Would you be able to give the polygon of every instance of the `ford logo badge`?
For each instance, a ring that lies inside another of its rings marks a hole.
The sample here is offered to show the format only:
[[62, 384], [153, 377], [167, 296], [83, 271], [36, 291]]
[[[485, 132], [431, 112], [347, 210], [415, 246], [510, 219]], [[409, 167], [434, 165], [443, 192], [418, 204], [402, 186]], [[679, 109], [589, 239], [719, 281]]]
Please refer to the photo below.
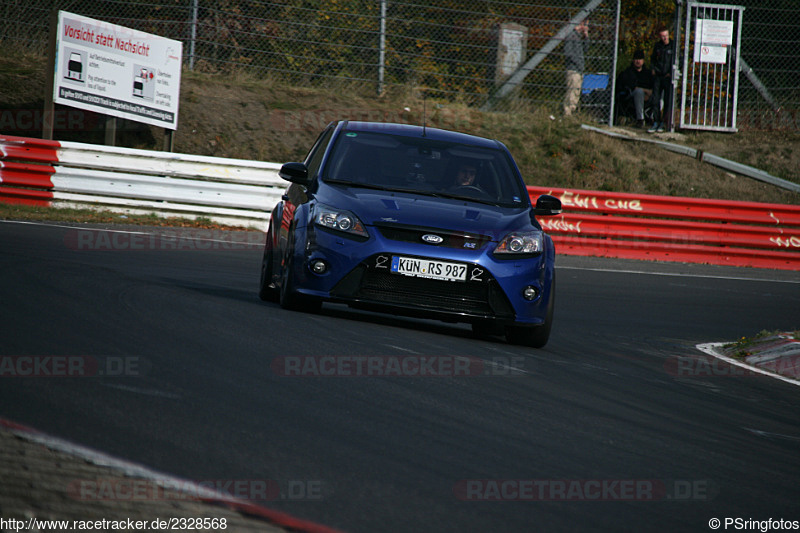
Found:
[[444, 239], [441, 237], [437, 235], [431, 234], [426, 234], [422, 236], [422, 240], [427, 243], [432, 244], [438, 244], [442, 243]]

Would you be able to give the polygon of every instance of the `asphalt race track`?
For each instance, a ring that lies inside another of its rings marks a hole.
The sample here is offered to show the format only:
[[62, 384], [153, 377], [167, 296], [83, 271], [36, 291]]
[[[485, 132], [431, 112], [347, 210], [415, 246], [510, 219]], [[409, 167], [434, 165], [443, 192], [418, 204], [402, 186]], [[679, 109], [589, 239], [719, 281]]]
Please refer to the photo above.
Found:
[[[102, 377], [0, 376], [0, 416], [171, 474], [194, 480], [275, 480], [285, 495], [264, 505], [346, 531], [709, 531], [709, 519], [800, 520], [800, 387], [761, 376], [739, 375], [726, 366], [696, 363], [698, 343], [731, 340], [766, 329], [800, 329], [800, 272], [559, 257], [556, 314], [551, 342], [542, 351], [516, 347], [499, 339], [477, 340], [465, 325], [390, 317], [327, 304], [319, 315], [290, 312], [258, 299], [259, 246], [226, 246], [199, 238], [196, 246], [131, 245], [130, 236], [100, 242], [94, 228], [0, 222], [0, 356], [83, 357], [107, 369]], [[288, 376], [286, 363], [319, 364], [324, 357], [366, 356], [382, 365], [405, 360], [470, 361], [470, 374], [435, 375], [347, 376], [339, 366], [333, 375]]]

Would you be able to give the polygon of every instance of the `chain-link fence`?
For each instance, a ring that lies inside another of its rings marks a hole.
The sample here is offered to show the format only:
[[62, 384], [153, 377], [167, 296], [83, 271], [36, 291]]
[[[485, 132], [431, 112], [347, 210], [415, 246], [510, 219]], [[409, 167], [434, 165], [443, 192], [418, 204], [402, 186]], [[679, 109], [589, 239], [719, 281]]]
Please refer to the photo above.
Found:
[[[43, 52], [46, 47], [51, 10], [59, 9], [183, 41], [185, 68], [224, 73], [239, 68], [301, 84], [323, 84], [346, 79], [380, 90], [394, 86], [422, 87], [430, 96], [460, 100], [470, 105], [491, 106], [513, 98], [559, 110], [565, 94], [566, 64], [564, 40], [573, 31], [574, 23], [585, 16], [589, 22], [588, 46], [585, 53], [584, 107], [600, 119], [609, 119], [613, 74], [628, 64], [635, 40], [652, 47], [654, 27], [660, 22], [672, 24], [675, 4], [667, 0], [655, 2], [661, 8], [635, 20], [625, 20], [625, 5], [619, 35], [618, 0], [535, 0], [516, 2], [501, 0], [225, 0], [0, 0], [0, 44], [17, 43]], [[800, 107], [800, 56], [791, 52], [800, 46], [800, 33], [795, 28], [800, 9], [796, 0], [739, 0], [746, 8], [741, 54], [755, 75], [741, 78], [739, 109], [745, 116], [741, 126], [789, 126], [797, 130], [797, 111]], [[497, 94], [508, 95], [504, 101], [494, 101]], [[615, 62], [619, 42], [619, 63]]]
[[800, 31], [797, 24], [800, 19], [800, 3], [795, 0], [774, 0], [767, 2], [756, 0], [743, 0], [732, 3], [744, 6], [741, 55], [745, 71], [739, 86], [739, 126], [743, 128], [786, 128], [800, 131], [800, 52]]
[[[184, 41], [184, 58], [188, 68], [214, 72], [240, 68], [276, 74], [293, 81], [305, 83], [339, 79], [370, 83], [378, 90], [385, 86], [409, 84], [426, 89], [433, 96], [462, 99], [471, 104], [482, 104], [504, 78], [498, 71], [498, 45], [504, 46], [500, 24], [515, 23], [518, 32], [523, 33], [526, 50], [511, 50], [502, 57], [504, 70], [513, 70], [526, 56], [552, 40], [585, 5], [551, 0], [536, 3], [487, 1], [345, 0], [273, 2], [254, 0], [178, 0], [171, 2], [61, 0], [56, 8]], [[44, 50], [51, 2], [1, 0], [0, 7], [2, 38], [15, 40]], [[586, 59], [588, 70], [609, 73], [613, 68], [616, 4], [615, 0], [596, 0], [592, 3], [590, 45]], [[515, 94], [541, 103], [557, 101], [564, 96], [564, 56], [562, 47], [557, 47], [530, 72]], [[17, 20], [29, 21], [17, 26]]]
[[[624, 68], [635, 46], [652, 46], [652, 20], [665, 23], [672, 36], [678, 29], [678, 61], [682, 76], [691, 75], [696, 69], [706, 72], [693, 56], [696, 33], [696, 20], [687, 27], [686, 12], [693, 12], [690, 6], [711, 6], [699, 11], [714, 19], [723, 9], [744, 7], [740, 38], [734, 36], [735, 44], [739, 44], [739, 83], [735, 90], [729, 83], [713, 88], [719, 96], [726, 96], [724, 92], [736, 90], [739, 129], [779, 129], [800, 130], [800, 55], [791, 52], [800, 47], [800, 33], [797, 29], [796, 21], [800, 15], [800, 3], [796, 0], [776, 0], [768, 2], [759, 0], [680, 0], [671, 5], [663, 4], [654, 19], [626, 18], [624, 2], [621, 29], [620, 68]], [[687, 32], [689, 36], [689, 64], [683, 65]], [[681, 102], [681, 79], [677, 81], [676, 102], [679, 107]], [[726, 51], [729, 65], [736, 56], [737, 50]], [[681, 7], [679, 18], [675, 19], [676, 7]], [[726, 77], [723, 73], [716, 77]]]

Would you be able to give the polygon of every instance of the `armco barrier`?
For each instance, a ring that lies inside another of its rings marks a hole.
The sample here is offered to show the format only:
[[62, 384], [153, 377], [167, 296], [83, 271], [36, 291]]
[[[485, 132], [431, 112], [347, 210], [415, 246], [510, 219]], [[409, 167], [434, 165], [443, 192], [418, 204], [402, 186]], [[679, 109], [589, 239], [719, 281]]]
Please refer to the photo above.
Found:
[[581, 190], [527, 187], [532, 200], [542, 194], [551, 194], [561, 199], [564, 213], [559, 216], [539, 219], [542, 226], [553, 238], [559, 254], [671, 261], [800, 270], [800, 206], [746, 202], [642, 195]]
[[[53, 201], [109, 207], [142, 209], [168, 215], [197, 215], [218, 219], [254, 222], [265, 230], [271, 208], [278, 202], [287, 185], [277, 174], [280, 164], [4, 136], [0, 135], [0, 201], [47, 205]], [[800, 206], [643, 195], [606, 192], [528, 187], [533, 200], [541, 194], [553, 194], [562, 200], [564, 215], [541, 219], [542, 226], [554, 237], [558, 253], [565, 254], [704, 263], [800, 270]]]
[[44, 140], [2, 136], [0, 140], [0, 200], [8, 202], [47, 206], [53, 198], [51, 175], [55, 174], [55, 169], [52, 165], [57, 159], [56, 151], [58, 146], [57, 142]]
[[257, 222], [257, 225], [265, 225], [271, 209], [279, 200], [288, 183], [278, 177], [279, 164], [253, 161], [131, 149], [67, 142], [52, 141], [0, 135], [0, 201], [48, 206], [53, 200], [64, 203], [156, 211], [163, 214], [204, 216], [211, 218]]

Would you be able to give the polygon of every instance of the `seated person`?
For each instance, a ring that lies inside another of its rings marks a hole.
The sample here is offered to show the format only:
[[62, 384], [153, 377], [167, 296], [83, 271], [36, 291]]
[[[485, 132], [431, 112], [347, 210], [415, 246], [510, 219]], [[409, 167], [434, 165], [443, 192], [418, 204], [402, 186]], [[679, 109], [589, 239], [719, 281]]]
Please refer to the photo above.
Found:
[[454, 172], [451, 171], [450, 185], [446, 192], [459, 196], [464, 196], [472, 198], [487, 198], [487, 192], [480, 186], [480, 166], [474, 162], [468, 161], [460, 161]]
[[636, 126], [641, 128], [645, 125], [644, 114], [646, 104], [652, 96], [654, 79], [651, 70], [644, 67], [644, 51], [638, 48], [634, 53], [631, 65], [626, 69], [620, 73], [617, 82], [617, 90], [619, 97], [619, 103], [621, 108], [633, 102], [635, 117], [637, 122]]
[[451, 190], [463, 187], [477, 187], [475, 181], [477, 174], [477, 166], [471, 163], [462, 163], [457, 170], [455, 178], [455, 183], [451, 188]]

